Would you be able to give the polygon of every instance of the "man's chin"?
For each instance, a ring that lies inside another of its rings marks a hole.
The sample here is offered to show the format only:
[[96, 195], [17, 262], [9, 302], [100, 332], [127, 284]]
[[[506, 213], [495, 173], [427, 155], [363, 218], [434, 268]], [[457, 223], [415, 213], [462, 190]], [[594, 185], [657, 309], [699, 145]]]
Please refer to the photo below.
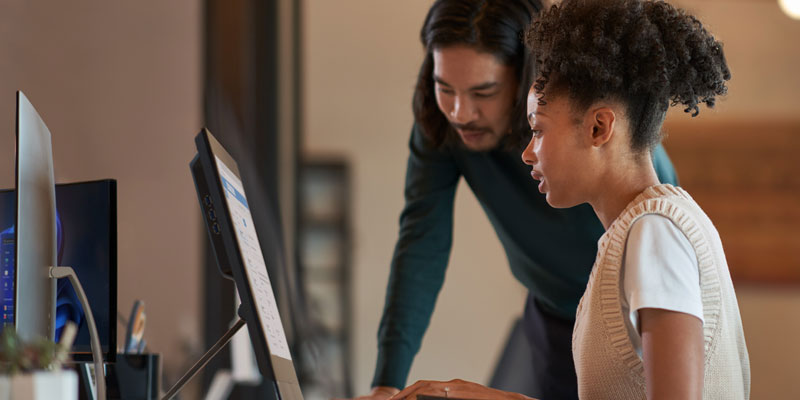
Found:
[[469, 150], [478, 152], [483, 151], [487, 151], [492, 150], [497, 147], [499, 140], [496, 135], [489, 133], [485, 133], [478, 136], [471, 136], [459, 135], [461, 139], [463, 145]]

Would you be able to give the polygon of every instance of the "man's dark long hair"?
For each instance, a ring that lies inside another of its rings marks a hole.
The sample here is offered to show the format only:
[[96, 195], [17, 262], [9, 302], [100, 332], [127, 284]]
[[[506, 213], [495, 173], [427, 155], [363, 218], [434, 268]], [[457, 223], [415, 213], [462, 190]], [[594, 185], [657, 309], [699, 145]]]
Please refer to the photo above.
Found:
[[532, 83], [530, 55], [523, 41], [524, 33], [532, 19], [541, 8], [539, 0], [437, 0], [429, 10], [420, 34], [426, 55], [419, 73], [413, 100], [413, 110], [416, 123], [436, 147], [458, 143], [458, 135], [438, 107], [435, 96], [433, 73], [434, 65], [433, 50], [458, 45], [464, 45], [495, 56], [503, 64], [514, 67], [519, 85], [511, 114], [511, 133], [504, 142], [509, 147], [518, 147], [530, 138], [530, 129], [525, 116], [527, 94]]

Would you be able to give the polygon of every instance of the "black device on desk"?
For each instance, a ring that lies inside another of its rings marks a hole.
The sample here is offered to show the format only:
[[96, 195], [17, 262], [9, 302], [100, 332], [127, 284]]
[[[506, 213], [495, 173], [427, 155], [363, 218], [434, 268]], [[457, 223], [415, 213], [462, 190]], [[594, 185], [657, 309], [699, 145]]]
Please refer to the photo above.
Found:
[[303, 399], [264, 259], [253, 222], [237, 163], [208, 130], [204, 129], [196, 137], [197, 154], [190, 164], [208, 232], [220, 271], [226, 277], [234, 280], [241, 302], [239, 315], [246, 322], [260, 372], [264, 378], [273, 382], [278, 399], [287, 400]]
[[[56, 185], [57, 245], [58, 264], [71, 266], [82, 283], [96, 322], [104, 361], [114, 363], [116, 354], [117, 316], [117, 220], [116, 180], [103, 180]], [[17, 272], [14, 235], [15, 225], [16, 195], [14, 189], [0, 190], [0, 251], [2, 255], [0, 262], [0, 281], [2, 285], [2, 324], [0, 331], [6, 326], [13, 324], [15, 319], [15, 276]], [[78, 332], [70, 354], [75, 361], [92, 361], [90, 337], [83, 309], [70, 282], [65, 277], [57, 280], [56, 300], [55, 341], [59, 340], [61, 329], [69, 319], [78, 325]]]

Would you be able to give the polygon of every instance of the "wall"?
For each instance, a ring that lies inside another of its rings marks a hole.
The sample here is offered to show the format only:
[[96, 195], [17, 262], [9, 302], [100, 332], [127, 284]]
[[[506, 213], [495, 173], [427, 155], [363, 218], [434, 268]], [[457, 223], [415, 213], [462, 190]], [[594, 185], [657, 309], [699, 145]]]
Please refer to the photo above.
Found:
[[[69, 182], [108, 178], [118, 179], [119, 309], [126, 319], [135, 298], [146, 303], [147, 323], [145, 338], [151, 351], [162, 353], [165, 371], [173, 382], [194, 358], [187, 350], [196, 351], [200, 342], [200, 242], [202, 231], [188, 163], [195, 153], [193, 137], [201, 128], [201, 3], [197, 1], [128, 1], [100, 2], [83, 0], [64, 2], [5, 0], [0, 9], [0, 188], [14, 187], [14, 136], [15, 90], [22, 89], [45, 120], [52, 134], [56, 182]], [[121, 342], [125, 328], [118, 324]]]
[[[304, 1], [304, 150], [309, 154], [334, 153], [350, 157], [354, 178], [355, 259], [353, 284], [355, 288], [354, 355], [355, 388], [360, 392], [368, 390], [376, 355], [376, 330], [382, 307], [390, 257], [397, 234], [397, 220], [401, 207], [408, 134], [411, 123], [410, 100], [422, 52], [417, 36], [430, 0], [397, 1], [381, 0]], [[459, 377], [486, 383], [511, 320], [521, 311], [525, 291], [510, 277], [503, 252], [483, 213], [467, 187], [460, 187], [457, 195], [455, 244], [448, 276], [423, 347], [412, 368], [410, 382], [420, 378], [445, 379]], [[784, 17], [773, 0], [716, 0], [694, 1], [683, 0], [675, 2], [691, 9], [703, 19], [712, 32], [722, 39], [734, 78], [730, 85], [730, 95], [719, 103], [715, 112], [703, 111], [695, 124], [747, 120], [796, 121], [796, 112], [800, 107], [800, 77], [795, 71], [800, 62], [799, 42], [800, 22]], [[800, 337], [800, 292], [796, 282], [781, 287], [740, 284], [737, 288], [751, 357], [753, 376], [753, 398], [795, 398], [800, 392], [800, 380], [795, 379], [796, 362], [800, 357], [800, 346], [790, 338]], [[754, 132], [752, 140], [770, 140], [769, 132]], [[689, 117], [671, 115], [669, 120]]]
[[[800, 43], [792, 38], [800, 38], [800, 21], [791, 20], [780, 11], [776, 1], [760, 0], [717, 0], [695, 1], [682, 0], [677, 2], [699, 16], [709, 30], [722, 40], [732, 74], [728, 96], [722, 100], [714, 111], [703, 110], [695, 122], [675, 111], [669, 118], [670, 122], [708, 124], [709, 131], [723, 123], [753, 126], [749, 133], [727, 137], [722, 140], [739, 141], [742, 148], [752, 148], [752, 153], [730, 160], [729, 168], [740, 176], [739, 189], [743, 191], [742, 196], [731, 196], [730, 205], [734, 207], [738, 198], [757, 197], [770, 198], [765, 183], [773, 181], [784, 164], [792, 162], [785, 150], [760, 155], [757, 149], [789, 145], [797, 140], [785, 141], [786, 131], [775, 127], [783, 126], [800, 127], [800, 98], [796, 95], [800, 89], [800, 76], [796, 73], [800, 58]], [[735, 282], [749, 351], [752, 371], [752, 399], [787, 399], [800, 397], [800, 384], [796, 372], [800, 348], [795, 338], [800, 337], [800, 281], [772, 284], [749, 284], [745, 282]], [[793, 178], [784, 187], [783, 197], [799, 198]], [[753, 201], [750, 207], [779, 208], [779, 204], [766, 201], [761, 204]], [[800, 227], [794, 226], [784, 235], [796, 238], [800, 233]], [[795, 202], [786, 208], [785, 218], [794, 218]], [[797, 276], [800, 265], [796, 262], [788, 276]], [[736, 238], [721, 235], [723, 243]], [[787, 240], [777, 240], [764, 246], [776, 245]], [[746, 171], [763, 171], [755, 177]], [[669, 149], [671, 141], [668, 137], [665, 146]], [[751, 259], [758, 258], [758, 252], [753, 253]], [[735, 147], [722, 143], [725, 148]], [[780, 190], [776, 185], [772, 192]]]

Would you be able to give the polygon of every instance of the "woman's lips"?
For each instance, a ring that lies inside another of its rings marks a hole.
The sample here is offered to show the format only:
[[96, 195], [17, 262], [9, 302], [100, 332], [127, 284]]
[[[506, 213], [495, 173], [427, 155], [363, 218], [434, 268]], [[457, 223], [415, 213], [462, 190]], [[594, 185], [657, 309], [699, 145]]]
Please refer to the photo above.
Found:
[[539, 171], [531, 170], [531, 175], [533, 179], [539, 181], [538, 189], [540, 193], [545, 193], [545, 179], [542, 173], [538, 172]]

